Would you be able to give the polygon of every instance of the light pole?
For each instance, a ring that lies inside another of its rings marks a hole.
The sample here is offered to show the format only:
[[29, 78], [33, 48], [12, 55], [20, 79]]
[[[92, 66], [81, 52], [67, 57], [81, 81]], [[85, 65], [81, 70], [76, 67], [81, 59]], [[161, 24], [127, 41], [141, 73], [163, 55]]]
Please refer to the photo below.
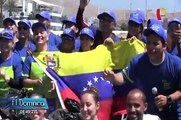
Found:
[[146, 16], [145, 20], [147, 20], [147, 0], [145, 0], [145, 12]]

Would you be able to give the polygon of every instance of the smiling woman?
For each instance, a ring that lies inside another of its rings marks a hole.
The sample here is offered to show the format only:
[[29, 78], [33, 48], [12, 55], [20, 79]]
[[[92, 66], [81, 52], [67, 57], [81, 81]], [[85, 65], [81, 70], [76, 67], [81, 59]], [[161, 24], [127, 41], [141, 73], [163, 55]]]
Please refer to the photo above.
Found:
[[98, 91], [96, 87], [92, 87], [88, 90], [84, 91], [81, 97], [81, 108], [80, 106], [81, 113], [83, 117], [84, 120], [98, 120], [98, 116], [97, 114], [100, 107], [98, 96]]

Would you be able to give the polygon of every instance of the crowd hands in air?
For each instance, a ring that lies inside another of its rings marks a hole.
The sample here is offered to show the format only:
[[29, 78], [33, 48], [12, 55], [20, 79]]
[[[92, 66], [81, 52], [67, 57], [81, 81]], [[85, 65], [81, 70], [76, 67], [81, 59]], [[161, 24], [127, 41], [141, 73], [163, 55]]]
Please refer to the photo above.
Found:
[[[61, 22], [66, 26], [60, 37], [51, 32], [50, 28], [51, 18], [48, 11], [43, 11], [34, 16], [37, 18], [38, 22], [32, 25], [28, 19], [22, 19], [17, 23], [11, 18], [5, 18], [3, 22], [4, 29], [0, 34], [0, 73], [1, 77], [0, 82], [0, 99], [4, 98], [8, 93], [11, 88], [20, 89], [24, 88], [33, 89], [34, 94], [30, 97], [46, 97], [49, 104], [49, 99], [55, 99], [54, 103], [51, 107], [57, 109], [61, 106], [57, 97], [54, 83], [45, 74], [41, 69], [32, 55], [33, 53], [45, 51], [60, 51], [64, 53], [81, 52], [89, 51], [94, 49], [99, 45], [103, 44], [107, 46], [123, 41], [113, 33], [114, 28], [116, 25], [116, 14], [111, 11], [106, 11], [98, 15], [99, 23], [99, 28], [85, 24], [83, 17], [83, 13], [88, 4], [88, 0], [80, 0], [80, 4], [77, 13], [76, 17], [71, 17]], [[125, 118], [120, 115], [114, 116], [110, 119], [119, 120], [117, 119], [134, 120], [176, 120], [181, 119], [180, 113], [181, 111], [180, 105], [181, 95], [180, 89], [181, 85], [181, 59], [180, 61], [181, 53], [180, 47], [181, 37], [181, 18], [174, 18], [169, 21], [166, 34], [161, 22], [154, 18], [147, 21], [147, 28], [144, 30], [144, 20], [145, 22], [144, 13], [140, 10], [131, 11], [130, 17], [128, 19], [128, 32], [126, 40], [132, 40], [136, 39], [142, 41], [146, 46], [146, 51], [143, 53], [135, 56], [130, 62], [127, 67], [118, 73], [114, 73], [114, 71], [105, 69], [103, 77], [115, 85], [121, 86], [128, 83], [135, 85], [136, 89], [133, 89], [127, 93], [127, 97], [126, 104], [127, 114]], [[75, 119], [94, 120], [98, 120], [98, 112], [100, 107], [99, 100], [99, 92], [95, 87], [91, 87], [90, 89], [83, 92], [80, 98], [79, 110], [77, 114], [79, 116]], [[33, 115], [30, 115], [30, 119], [35, 120], [45, 120], [48, 115], [46, 114], [51, 112], [47, 110], [37, 110], [37, 114]], [[50, 114], [52, 118], [59, 116], [57, 111], [55, 111], [56, 115]], [[29, 34], [32, 29], [33, 35]]]

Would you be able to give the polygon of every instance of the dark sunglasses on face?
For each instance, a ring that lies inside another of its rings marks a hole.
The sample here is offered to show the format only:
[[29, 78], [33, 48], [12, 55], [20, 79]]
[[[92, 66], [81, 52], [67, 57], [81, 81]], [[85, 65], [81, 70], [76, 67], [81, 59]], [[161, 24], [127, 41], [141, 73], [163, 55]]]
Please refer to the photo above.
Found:
[[18, 30], [18, 31], [22, 30], [22, 29], [26, 31], [28, 30], [28, 28], [24, 26], [22, 27], [23, 26], [20, 27], [19, 25]]

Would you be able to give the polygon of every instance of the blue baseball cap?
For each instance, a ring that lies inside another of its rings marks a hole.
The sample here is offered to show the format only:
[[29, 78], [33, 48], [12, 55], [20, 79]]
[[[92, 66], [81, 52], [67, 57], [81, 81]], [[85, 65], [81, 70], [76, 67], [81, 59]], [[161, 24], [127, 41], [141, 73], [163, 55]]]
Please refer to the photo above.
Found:
[[3, 38], [10, 41], [13, 41], [14, 35], [13, 36], [13, 31], [9, 29], [4, 29], [4, 30], [0, 32], [0, 39]]
[[44, 26], [44, 24], [40, 22], [37, 22], [33, 24], [31, 28], [34, 33], [35, 29], [40, 28], [41, 27], [45, 29], [46, 32], [48, 30], [46, 26], [45, 24]]
[[147, 21], [147, 28], [151, 27], [153, 24], [163, 25], [162, 24], [159, 20], [158, 20], [154, 18], [150, 19]]
[[61, 33], [61, 37], [64, 36], [68, 36], [74, 39], [75, 39], [76, 36], [74, 30], [70, 28], [66, 28], [66, 30], [65, 28], [62, 35]]
[[100, 19], [104, 16], [106, 15], [111, 17], [114, 21], [115, 23], [116, 21], [116, 14], [114, 12], [110, 11], [106, 11], [102, 13], [97, 16], [98, 19]]
[[23, 19], [19, 21], [18, 24], [19, 25], [22, 23], [27, 24], [25, 25], [29, 28], [31, 28], [31, 22], [30, 21], [26, 19]]
[[6, 18], [3, 20], [3, 24], [4, 26], [9, 22], [10, 22], [16, 25], [17, 25], [14, 19], [10, 18]]
[[69, 22], [75, 25], [77, 25], [76, 22], [76, 18], [77, 17], [73, 16], [68, 18], [67, 19], [62, 21], [63, 24], [65, 24]]
[[176, 18], [169, 20], [168, 25], [168, 27], [171, 23], [176, 22], [180, 24], [181, 24], [181, 17], [177, 18]]
[[92, 31], [93, 30], [91, 30], [88, 28], [84, 28], [80, 31], [80, 35], [85, 35], [89, 36], [93, 41], [94, 39], [94, 35]]
[[167, 34], [165, 30], [162, 26], [157, 24], [153, 24], [152, 26], [148, 28], [144, 31], [144, 35], [147, 37], [149, 34], [154, 32], [155, 33], [159, 36], [165, 41], [167, 41]]
[[46, 20], [51, 21], [51, 17], [49, 11], [43, 11], [38, 14], [37, 13], [35, 17], [37, 18], [35, 19], [38, 19], [42, 17], [45, 19], [48, 19]]
[[138, 24], [144, 24], [145, 17], [143, 12], [140, 10], [136, 10], [132, 12], [131, 13], [129, 19], [129, 21], [132, 21]]

